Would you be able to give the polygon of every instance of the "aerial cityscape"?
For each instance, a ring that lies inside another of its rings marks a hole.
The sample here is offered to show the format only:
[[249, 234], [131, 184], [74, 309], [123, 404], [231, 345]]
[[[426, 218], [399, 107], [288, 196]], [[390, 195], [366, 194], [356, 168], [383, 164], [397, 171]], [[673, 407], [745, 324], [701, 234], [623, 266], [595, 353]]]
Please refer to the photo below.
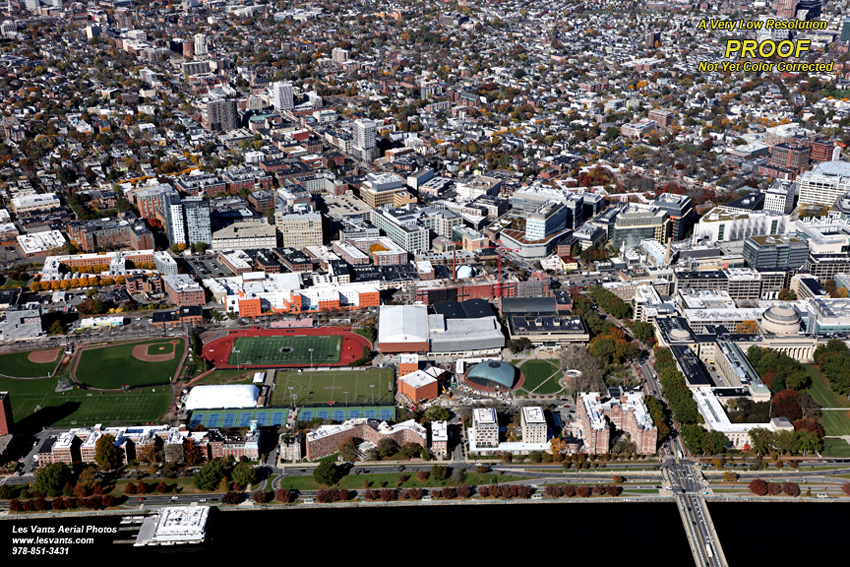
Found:
[[238, 509], [333, 519], [352, 507], [373, 508], [400, 521], [412, 508], [509, 504], [547, 513], [581, 501], [634, 518], [657, 504], [670, 512], [688, 562], [715, 567], [743, 562], [739, 544], [713, 513], [765, 502], [788, 518], [809, 505], [831, 513], [850, 498], [850, 8], [839, 0], [574, 1], [348, 0], [333, 3], [265, 0], [6, 0], [0, 3], [0, 514], [10, 555], [79, 555], [125, 543], [156, 554], [174, 546], [213, 550]]

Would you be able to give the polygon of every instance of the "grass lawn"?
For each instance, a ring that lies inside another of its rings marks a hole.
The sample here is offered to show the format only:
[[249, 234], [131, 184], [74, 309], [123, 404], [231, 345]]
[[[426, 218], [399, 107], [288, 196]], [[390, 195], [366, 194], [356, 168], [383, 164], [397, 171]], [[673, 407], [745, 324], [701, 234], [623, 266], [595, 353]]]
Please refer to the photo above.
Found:
[[55, 392], [58, 379], [24, 380], [14, 380], [0, 377], [0, 391], [9, 391], [16, 425], [24, 432], [37, 432], [43, 427], [64, 427], [99, 424], [109, 425], [113, 423], [142, 424], [160, 421], [167, 410], [171, 399], [170, 387], [147, 388], [130, 392], [87, 392], [75, 389], [67, 392]]
[[134, 387], [162, 384], [168, 384], [174, 376], [184, 352], [185, 340], [180, 340], [174, 347], [174, 359], [160, 362], [143, 361], [134, 357], [132, 353], [134, 347], [140, 344], [150, 343], [155, 349], [148, 348], [152, 353], [160, 346], [171, 347], [170, 341], [174, 339], [116, 345], [82, 351], [76, 371], [77, 380], [94, 388], [109, 389], [119, 389], [125, 384]]
[[265, 337], [236, 337], [227, 365], [236, 366], [240, 364], [262, 366], [326, 364], [339, 362], [342, 338], [338, 336], [269, 336]]
[[636, 489], [623, 487], [623, 492], [626, 493], [652, 494], [657, 494], [659, 490], [655, 489]]
[[290, 396], [297, 405], [338, 403], [363, 404], [371, 404], [392, 403], [394, 395], [394, 382], [392, 369], [374, 369], [365, 370], [336, 370], [312, 372], [308, 371], [277, 371], [275, 377], [275, 387], [272, 397], [272, 406], [283, 407], [289, 405]]
[[[0, 355], [0, 373], [9, 376], [24, 378], [37, 377], [45, 377], [56, 367], [59, 354], [57, 354], [57, 358], [50, 362], [44, 363], [37, 363], [33, 362], [28, 359], [30, 352], [15, 353]], [[62, 349], [56, 349], [60, 354]]]
[[373, 341], [372, 337], [369, 331], [365, 330], [367, 329], [358, 328], [353, 330], [354, 333], [361, 336], [365, 338], [371, 342]]
[[828, 379], [818, 368], [811, 364], [805, 365], [807, 374], [810, 378], [812, 382], [812, 386], [808, 390], [808, 394], [814, 398], [821, 407], [846, 407], [850, 408], [850, 400], [846, 397], [835, 393], [830, 387]]
[[823, 455], [831, 457], [846, 458], [850, 458], [850, 446], [844, 439], [838, 438], [826, 438], [824, 441], [824, 448]]
[[8, 279], [1, 288], [3, 289], [20, 288], [24, 287], [28, 284], [28, 280], [20, 280]]
[[557, 361], [545, 360], [528, 360], [522, 365], [521, 370], [526, 379], [523, 388], [531, 393], [540, 394], [553, 394], [562, 390], [561, 385], [557, 382], [563, 377], [563, 373], [558, 369]]
[[[431, 487], [454, 486], [448, 479], [441, 483], [429, 479], [423, 482], [418, 481], [415, 476], [415, 472], [393, 473], [350, 475], [343, 477], [336, 486], [340, 488], [355, 489], [363, 489], [366, 482], [370, 483], [369, 488], [410, 488], [415, 487], [426, 488]], [[490, 473], [466, 473], [464, 483], [471, 486], [488, 485], [496, 481], [503, 483], [522, 480], [525, 478], [507, 475], [501, 476]], [[321, 487], [314, 480], [312, 476], [294, 476], [281, 478], [281, 486], [287, 489], [306, 490], [315, 490]], [[400, 486], [398, 484], [399, 474], [408, 474], [410, 478]]]
[[823, 424], [825, 433], [828, 436], [850, 435], [850, 410], [846, 411], [823, 411], [821, 414], [821, 420]]
[[253, 383], [253, 377], [256, 371], [249, 371], [233, 369], [218, 369], [205, 377], [194, 385], [210, 385], [233, 384], [249, 384]]
[[169, 342], [163, 343], [149, 344], [147, 350], [147, 355], [169, 354], [174, 351], [174, 344]]

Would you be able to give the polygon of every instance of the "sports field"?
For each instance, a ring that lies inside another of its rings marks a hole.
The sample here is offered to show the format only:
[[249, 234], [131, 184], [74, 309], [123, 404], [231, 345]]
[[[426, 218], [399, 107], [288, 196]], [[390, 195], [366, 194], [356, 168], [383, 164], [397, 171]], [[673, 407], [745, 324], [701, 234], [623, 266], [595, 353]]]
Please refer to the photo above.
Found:
[[338, 404], [392, 404], [394, 397], [394, 382], [392, 369], [375, 369], [365, 370], [340, 370], [309, 372], [287, 371], [277, 371], [275, 378], [275, 386], [272, 398], [272, 405], [279, 407], [286, 407], [292, 403], [296, 406]]
[[294, 336], [275, 336], [241, 337], [236, 338], [228, 360], [228, 365], [263, 366], [296, 365], [317, 365], [334, 364], [340, 362], [340, 351], [342, 340], [340, 336]]
[[147, 341], [82, 350], [74, 375], [78, 382], [99, 389], [121, 389], [125, 384], [131, 387], [149, 386], [169, 383], [176, 373], [184, 353], [185, 343], [184, 339], [169, 339], [163, 340]]
[[168, 408], [171, 398], [170, 387], [147, 388], [126, 392], [96, 392], [76, 390], [56, 392], [57, 379], [15, 380], [0, 377], [0, 391], [9, 391], [16, 425], [24, 432], [38, 432], [44, 427], [67, 427], [97, 424], [142, 424], [161, 421]]
[[522, 386], [517, 389], [517, 395], [521, 397], [532, 394], [545, 395], [556, 394], [564, 389], [559, 382], [563, 377], [563, 373], [558, 369], [558, 360], [534, 359], [529, 359], [524, 362], [518, 361], [510, 361], [514, 366], [518, 366], [523, 376]]
[[6, 376], [23, 378], [40, 377], [46, 377], [55, 369], [57, 365], [62, 352], [60, 348], [28, 352], [23, 352], [0, 355], [0, 373]]

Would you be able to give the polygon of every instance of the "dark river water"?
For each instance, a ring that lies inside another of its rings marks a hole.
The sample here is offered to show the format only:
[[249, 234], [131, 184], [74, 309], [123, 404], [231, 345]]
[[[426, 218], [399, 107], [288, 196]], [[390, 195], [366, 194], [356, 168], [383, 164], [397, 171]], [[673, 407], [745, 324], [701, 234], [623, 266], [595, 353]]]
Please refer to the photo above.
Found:
[[[668, 566], [693, 565], [683, 526], [674, 503], [596, 503], [569, 501], [561, 503], [389, 507], [385, 508], [285, 509], [220, 512], [214, 509], [210, 517], [208, 539], [202, 547], [136, 548], [113, 540], [132, 537], [127, 531], [112, 535], [93, 534], [94, 543], [69, 546], [66, 558], [89, 557], [91, 553], [116, 553], [133, 563], [138, 559], [203, 559], [230, 563], [236, 552], [249, 561], [305, 562], [311, 556], [314, 560], [380, 564], [429, 565], [472, 561], [500, 565], [504, 561], [555, 562], [562, 564], [578, 560], [585, 565], [617, 565], [655, 556], [653, 564]], [[748, 503], [710, 504], [710, 510], [730, 565], [798, 565], [830, 557], [822, 543], [843, 541], [847, 534], [849, 506], [836, 503]], [[20, 516], [0, 521], [4, 544], [0, 549], [13, 550], [23, 528], [73, 526], [95, 531], [87, 526], [120, 526], [120, 517], [65, 517], [58, 519], [33, 519]], [[26, 557], [27, 564], [56, 563], [58, 557]]]

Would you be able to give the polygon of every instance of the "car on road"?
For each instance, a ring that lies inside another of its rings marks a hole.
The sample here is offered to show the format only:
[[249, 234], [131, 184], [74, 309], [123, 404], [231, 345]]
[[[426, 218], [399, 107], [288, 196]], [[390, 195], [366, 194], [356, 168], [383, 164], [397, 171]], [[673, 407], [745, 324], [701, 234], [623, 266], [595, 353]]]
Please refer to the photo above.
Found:
[[171, 497], [171, 500], [177, 500], [180, 498], [176, 495], [175, 495]]
[[140, 502], [142, 501], [144, 501], [147, 499], [144, 497], [140, 497], [136, 500]]

